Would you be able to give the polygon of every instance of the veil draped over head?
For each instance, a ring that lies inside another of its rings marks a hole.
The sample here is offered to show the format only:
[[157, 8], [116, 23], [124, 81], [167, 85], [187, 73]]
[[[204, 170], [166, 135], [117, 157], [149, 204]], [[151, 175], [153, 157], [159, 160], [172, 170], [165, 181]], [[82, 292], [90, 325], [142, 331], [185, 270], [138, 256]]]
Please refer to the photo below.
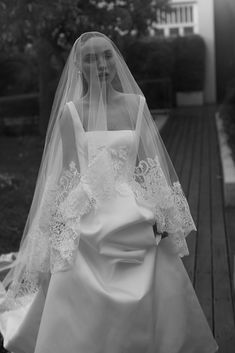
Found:
[[[167, 232], [175, 250], [181, 256], [188, 254], [185, 238], [190, 231], [195, 229], [188, 205], [173, 167], [146, 103], [144, 96], [125, 63], [122, 56], [112, 41], [103, 34], [96, 32], [88, 32], [81, 35], [75, 42], [69, 55], [56, 91], [48, 127], [42, 159], [32, 203], [17, 258], [3, 283], [5, 290], [5, 299], [0, 306], [0, 310], [7, 310], [26, 302], [38, 289], [41, 282], [53, 272], [65, 270], [72, 267], [76, 251], [79, 251], [80, 223], [81, 218], [90, 212], [95, 212], [105, 198], [111, 197], [117, 192], [122, 192], [127, 188], [131, 189], [137, 202], [154, 212], [157, 229], [159, 233]], [[108, 147], [108, 141], [114, 129], [123, 135], [131, 131], [134, 141], [133, 149], [129, 152], [125, 145], [112, 149]]]

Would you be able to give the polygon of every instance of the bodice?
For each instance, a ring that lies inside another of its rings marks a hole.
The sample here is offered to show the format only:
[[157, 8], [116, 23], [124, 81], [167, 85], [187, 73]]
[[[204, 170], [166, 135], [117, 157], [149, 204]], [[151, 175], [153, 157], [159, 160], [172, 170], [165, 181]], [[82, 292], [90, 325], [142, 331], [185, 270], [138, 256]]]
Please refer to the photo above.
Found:
[[137, 148], [138, 144], [137, 132], [138, 130], [137, 126], [140, 123], [144, 102], [143, 96], [140, 100], [138, 115], [137, 117], [136, 130], [125, 129], [123, 130], [107, 130], [85, 131], [81, 122], [81, 120], [77, 110], [73, 102], [67, 103], [70, 111], [74, 126], [75, 137], [77, 149], [77, 155], [79, 163], [79, 167], [81, 174], [86, 173], [88, 167], [95, 159], [100, 158], [100, 164], [106, 153], [106, 163], [108, 158], [114, 168], [116, 176], [122, 172], [126, 175], [127, 169], [133, 168], [136, 161]]
[[114, 131], [98, 131], [82, 132], [77, 134], [78, 159], [80, 164], [81, 174], [86, 173], [88, 166], [96, 161], [100, 163], [103, 169], [106, 166], [112, 167], [115, 178], [126, 178], [128, 171], [135, 161], [136, 149], [136, 136], [135, 131], [129, 130], [116, 130]]

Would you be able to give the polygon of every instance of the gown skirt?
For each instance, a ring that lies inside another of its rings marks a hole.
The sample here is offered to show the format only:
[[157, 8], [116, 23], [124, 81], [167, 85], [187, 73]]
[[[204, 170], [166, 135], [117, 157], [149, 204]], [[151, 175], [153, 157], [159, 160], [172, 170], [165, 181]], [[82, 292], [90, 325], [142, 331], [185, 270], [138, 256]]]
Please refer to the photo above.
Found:
[[81, 223], [81, 237], [74, 265], [71, 269], [52, 274], [50, 278], [45, 279], [40, 289], [27, 306], [13, 311], [7, 312], [0, 316], [0, 329], [3, 334], [5, 347], [14, 353], [214, 353], [218, 348], [181, 259], [173, 250], [169, 238], [154, 237], [153, 227], [154, 219], [152, 212], [137, 204], [133, 194], [129, 191], [112, 199], [106, 200], [100, 208], [84, 216]]

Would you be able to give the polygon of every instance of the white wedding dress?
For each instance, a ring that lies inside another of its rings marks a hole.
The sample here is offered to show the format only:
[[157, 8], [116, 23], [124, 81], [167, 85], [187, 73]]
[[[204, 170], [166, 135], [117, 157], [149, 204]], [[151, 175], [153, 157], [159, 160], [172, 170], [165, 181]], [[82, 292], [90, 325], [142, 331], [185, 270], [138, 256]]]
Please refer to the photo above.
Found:
[[[116, 185], [116, 192], [110, 197], [103, 199], [98, 208], [87, 213], [81, 220], [81, 233], [74, 266], [68, 270], [56, 272], [45, 280], [40, 290], [28, 305], [20, 309], [4, 313], [1, 317], [1, 329], [3, 333], [5, 345], [11, 352], [20, 353], [215, 353], [217, 346], [180, 257], [172, 249], [171, 241], [167, 238], [155, 237], [152, 227], [155, 221], [153, 212], [137, 203], [132, 190], [123, 176]], [[77, 141], [80, 159], [80, 165], [86, 168], [87, 164], [82, 151], [86, 146], [86, 141], [90, 138], [96, 141], [96, 146], [101, 151], [105, 133], [106, 147], [116, 168], [120, 170], [123, 158], [129, 158], [133, 150], [135, 132], [130, 130], [104, 132], [100, 131], [85, 133]], [[75, 127], [79, 128], [74, 108], [70, 106], [74, 119]]]

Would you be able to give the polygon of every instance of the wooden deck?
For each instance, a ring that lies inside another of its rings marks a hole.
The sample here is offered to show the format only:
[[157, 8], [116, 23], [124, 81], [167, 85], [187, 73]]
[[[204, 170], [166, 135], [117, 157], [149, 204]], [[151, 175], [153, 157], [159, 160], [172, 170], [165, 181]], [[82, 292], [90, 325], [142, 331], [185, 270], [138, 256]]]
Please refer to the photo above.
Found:
[[[190, 252], [189, 256], [182, 258], [191, 279], [200, 302], [220, 349], [219, 353], [235, 353], [235, 341], [234, 300], [232, 284], [232, 251], [231, 246], [235, 245], [235, 221], [231, 224], [231, 220], [235, 215], [234, 210], [229, 212], [225, 211], [223, 198], [222, 177], [214, 115], [215, 111], [214, 107], [176, 109], [163, 131], [162, 136], [179, 177], [184, 191], [188, 199], [193, 217], [197, 226], [197, 232], [192, 233], [187, 239]], [[231, 238], [234, 233], [234, 239]]]

